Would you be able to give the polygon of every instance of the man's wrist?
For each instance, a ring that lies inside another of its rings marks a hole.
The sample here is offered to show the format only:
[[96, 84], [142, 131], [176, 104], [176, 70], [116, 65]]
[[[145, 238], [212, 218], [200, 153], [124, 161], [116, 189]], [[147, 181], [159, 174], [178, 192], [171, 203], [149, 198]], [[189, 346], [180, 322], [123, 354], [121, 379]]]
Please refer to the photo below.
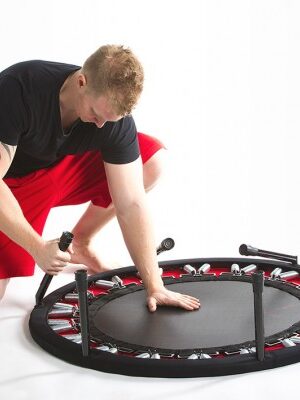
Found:
[[30, 241], [26, 247], [26, 249], [31, 256], [35, 259], [38, 255], [39, 254], [44, 250], [45, 246], [45, 242], [42, 237], [38, 237], [40, 236], [36, 237]]
[[164, 284], [161, 277], [159, 275], [159, 277], [155, 279], [151, 279], [150, 281], [146, 282], [144, 282], [145, 287], [148, 293], [153, 293], [158, 291], [164, 288]]

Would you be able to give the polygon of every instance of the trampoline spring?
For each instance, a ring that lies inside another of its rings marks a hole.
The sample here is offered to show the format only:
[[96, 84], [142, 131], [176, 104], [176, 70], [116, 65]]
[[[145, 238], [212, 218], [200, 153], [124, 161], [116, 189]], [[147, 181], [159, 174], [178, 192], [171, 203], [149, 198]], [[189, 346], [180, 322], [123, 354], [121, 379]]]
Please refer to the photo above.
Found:
[[106, 345], [102, 345], [94, 348], [101, 351], [107, 351], [105, 352], [109, 351], [110, 347]]
[[105, 345], [101, 345], [97, 347], [96, 348], [96, 349], [104, 352], [108, 352], [113, 354], [117, 354], [118, 353], [118, 349], [114, 346]]
[[256, 353], [256, 347], [247, 347], [249, 348], [244, 348], [240, 350], [240, 354], [252, 354]]
[[242, 355], [245, 354], [249, 354], [250, 353], [249, 349], [245, 348], [243, 348], [238, 352]]
[[240, 273], [240, 268], [238, 264], [232, 264], [231, 267], [231, 273], [235, 275], [241, 274]]
[[82, 342], [81, 334], [71, 334], [69, 335], [63, 335], [62, 337], [73, 342], [78, 343], [76, 344], [81, 344]]
[[300, 336], [294, 336], [289, 338], [292, 342], [296, 344], [300, 344]]
[[112, 354], [117, 354], [118, 352], [118, 348], [114, 347], [112, 347], [107, 351]]
[[141, 353], [135, 356], [137, 358], [148, 359], [152, 356], [148, 353]]
[[157, 360], [161, 358], [159, 353], [153, 353], [150, 358], [153, 359], [157, 359]]
[[125, 288], [125, 284], [124, 286], [123, 281], [119, 276], [115, 275], [111, 278], [112, 282], [113, 282], [120, 288]]
[[300, 274], [296, 271], [289, 271], [282, 273], [279, 275], [280, 279], [291, 279], [298, 276]]
[[70, 323], [69, 321], [64, 324], [54, 324], [50, 325], [51, 329], [55, 332], [57, 333], [61, 333], [69, 331], [73, 329], [74, 327], [71, 322]]
[[185, 264], [183, 268], [185, 272], [189, 273], [187, 274], [195, 275], [197, 273], [195, 268], [188, 264]]
[[210, 355], [205, 353], [201, 353], [199, 357], [199, 359], [211, 359], [211, 356]]
[[[77, 301], [79, 300], [79, 296], [78, 293], [67, 293], [64, 297], [65, 300], [70, 301]], [[87, 291], [87, 296], [88, 300], [92, 300], [94, 297], [93, 293], [89, 291]]]
[[53, 319], [48, 319], [48, 323], [50, 326], [57, 325], [63, 325], [70, 322], [69, 319], [57, 319], [51, 318]]
[[199, 359], [198, 355], [194, 353], [192, 354], [191, 355], [187, 357], [187, 359], [194, 360]]
[[270, 275], [271, 279], [275, 279], [279, 278], [279, 277], [282, 272], [282, 268], [276, 267], [278, 268], [276, 268], [272, 271]]
[[97, 288], [106, 289], [110, 289], [116, 286], [116, 284], [114, 282], [105, 280], [98, 280], [94, 282], [94, 284]]
[[251, 264], [247, 266], [242, 268], [241, 271], [242, 274], [252, 273], [256, 271], [257, 270], [257, 266], [255, 264]]
[[74, 305], [68, 304], [69, 303], [64, 303], [56, 302], [58, 303], [54, 303], [52, 309], [62, 309], [66, 310], [67, 309], [72, 310], [74, 309]]
[[201, 275], [206, 273], [210, 271], [211, 267], [211, 265], [207, 263], [203, 264], [198, 270], [198, 274], [202, 274]]
[[71, 317], [75, 315], [76, 311], [75, 307], [74, 309], [52, 309], [48, 314], [48, 316], [53, 317]]
[[296, 342], [295, 344], [290, 338], [286, 338], [282, 340], [281, 343], [282, 343], [284, 347], [291, 347], [296, 346]]

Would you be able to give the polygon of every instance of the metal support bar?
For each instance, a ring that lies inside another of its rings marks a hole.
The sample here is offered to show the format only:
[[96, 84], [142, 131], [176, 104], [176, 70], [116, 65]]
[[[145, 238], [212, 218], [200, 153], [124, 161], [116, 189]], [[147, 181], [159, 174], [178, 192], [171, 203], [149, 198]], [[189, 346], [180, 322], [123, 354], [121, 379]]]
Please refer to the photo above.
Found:
[[254, 298], [254, 308], [255, 330], [256, 353], [257, 361], [263, 361], [265, 356], [264, 341], [265, 337], [264, 336], [264, 324], [263, 301], [263, 296], [262, 298], [264, 283], [264, 276], [262, 271], [252, 274], [252, 279]]
[[89, 341], [90, 337], [89, 330], [88, 307], [87, 292], [88, 287], [87, 274], [87, 270], [77, 270], [75, 273], [76, 286], [79, 297], [80, 324], [82, 343], [82, 352], [84, 357], [87, 357], [89, 354]]
[[250, 256], [257, 256], [267, 258], [277, 259], [278, 260], [291, 263], [293, 264], [297, 264], [298, 262], [298, 258], [299, 257], [290, 255], [264, 250], [258, 249], [249, 245], [243, 244], [239, 247], [239, 251], [241, 255]]

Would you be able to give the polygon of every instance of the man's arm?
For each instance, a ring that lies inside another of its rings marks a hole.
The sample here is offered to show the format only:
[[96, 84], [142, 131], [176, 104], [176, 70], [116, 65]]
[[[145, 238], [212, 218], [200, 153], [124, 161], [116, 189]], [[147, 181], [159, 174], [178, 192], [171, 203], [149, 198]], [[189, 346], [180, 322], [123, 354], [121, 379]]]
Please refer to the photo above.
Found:
[[40, 267], [46, 272], [52, 274], [57, 274], [70, 259], [70, 254], [60, 251], [55, 241], [51, 241], [47, 242], [43, 240], [41, 236], [33, 229], [24, 216], [19, 204], [9, 188], [3, 180], [3, 178], [7, 172], [10, 166], [16, 151], [17, 146], [13, 146], [0, 142], [0, 230], [15, 242], [25, 249], [29, 253], [30, 253]]
[[199, 308], [199, 300], [190, 296], [184, 295], [167, 290], [164, 286], [159, 271], [156, 254], [156, 250], [154, 234], [150, 214], [147, 207], [146, 196], [143, 184], [143, 176], [141, 159], [140, 158], [135, 161], [127, 164], [117, 165], [116, 164], [104, 163], [110, 192], [114, 205], [119, 224], [121, 228], [126, 245], [134, 263], [139, 271], [148, 294], [148, 306], [151, 311], [155, 311], [157, 304], [177, 306], [190, 310]]

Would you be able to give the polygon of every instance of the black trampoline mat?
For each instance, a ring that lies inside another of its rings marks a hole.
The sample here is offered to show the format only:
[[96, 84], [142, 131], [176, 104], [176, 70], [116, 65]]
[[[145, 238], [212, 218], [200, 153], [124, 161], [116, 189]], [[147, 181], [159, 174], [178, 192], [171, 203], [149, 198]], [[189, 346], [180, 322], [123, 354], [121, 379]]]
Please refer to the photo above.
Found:
[[[201, 307], [198, 311], [186, 311], [178, 308], [164, 307], [158, 307], [156, 312], [150, 314], [145, 303], [146, 294], [144, 289], [114, 299], [103, 305], [91, 318], [96, 329], [117, 340], [137, 345], [161, 348], [178, 349], [220, 347], [255, 340], [253, 300], [252, 286], [249, 282], [229, 281], [198, 281], [172, 284], [167, 287], [171, 290], [191, 295], [200, 299]], [[271, 287], [265, 286], [263, 294], [265, 325], [265, 336], [271, 336], [288, 328], [300, 320], [300, 303], [296, 297], [284, 291]]]

